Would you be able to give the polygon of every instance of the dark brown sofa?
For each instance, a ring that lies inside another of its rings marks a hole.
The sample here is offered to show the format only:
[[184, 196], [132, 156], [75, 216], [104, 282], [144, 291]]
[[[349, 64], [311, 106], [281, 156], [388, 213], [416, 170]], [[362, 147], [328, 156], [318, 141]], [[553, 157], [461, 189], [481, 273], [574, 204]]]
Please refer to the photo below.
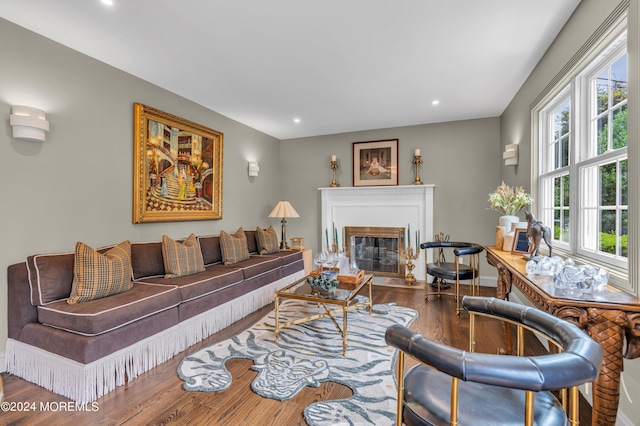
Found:
[[305, 276], [301, 251], [283, 251], [259, 256], [254, 231], [246, 231], [250, 259], [231, 265], [223, 265], [218, 236], [198, 236], [206, 271], [192, 275], [168, 279], [164, 278], [164, 267], [161, 242], [131, 243], [132, 290], [84, 303], [67, 304], [73, 280], [74, 253], [29, 256], [28, 261], [8, 266], [8, 337], [6, 353], [6, 371], [81, 403], [92, 401], [168, 359], [179, 352], [273, 301], [274, 291]]

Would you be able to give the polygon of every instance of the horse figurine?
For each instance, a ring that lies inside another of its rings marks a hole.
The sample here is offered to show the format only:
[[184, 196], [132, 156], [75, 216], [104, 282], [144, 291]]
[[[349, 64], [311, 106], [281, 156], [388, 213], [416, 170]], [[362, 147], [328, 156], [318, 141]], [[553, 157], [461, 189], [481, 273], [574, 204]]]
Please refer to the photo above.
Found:
[[525, 215], [528, 225], [526, 235], [529, 238], [533, 245], [533, 249], [531, 253], [532, 257], [538, 256], [540, 241], [543, 239], [549, 249], [549, 256], [551, 256], [552, 248], [552, 240], [551, 231], [549, 227], [545, 225], [540, 221], [535, 219], [532, 213], [525, 211]]

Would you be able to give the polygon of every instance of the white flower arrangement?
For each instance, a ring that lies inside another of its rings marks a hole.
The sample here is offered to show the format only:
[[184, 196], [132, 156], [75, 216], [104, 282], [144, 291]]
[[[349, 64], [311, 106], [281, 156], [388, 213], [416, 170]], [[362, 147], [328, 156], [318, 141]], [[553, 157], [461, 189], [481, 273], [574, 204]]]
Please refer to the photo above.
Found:
[[513, 215], [528, 205], [532, 205], [533, 201], [532, 196], [524, 191], [523, 187], [511, 187], [502, 182], [502, 184], [498, 187], [494, 193], [489, 194], [490, 208], [505, 215]]

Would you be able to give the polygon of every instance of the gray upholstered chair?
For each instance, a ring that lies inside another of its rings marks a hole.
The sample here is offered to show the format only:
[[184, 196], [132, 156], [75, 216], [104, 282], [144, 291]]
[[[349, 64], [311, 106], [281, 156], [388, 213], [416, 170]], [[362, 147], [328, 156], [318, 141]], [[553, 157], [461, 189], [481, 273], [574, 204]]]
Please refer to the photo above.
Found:
[[[435, 342], [399, 325], [389, 326], [385, 337], [388, 344], [401, 350], [398, 359], [398, 425], [464, 425], [567, 425], [567, 420], [578, 424], [578, 385], [595, 380], [599, 372], [603, 357], [603, 349], [583, 331], [570, 323], [534, 308], [492, 298], [464, 296], [462, 305], [470, 314], [470, 346], [475, 346], [473, 329], [476, 314], [494, 317], [518, 326], [518, 356], [468, 352]], [[523, 332], [525, 328], [544, 336], [559, 347], [560, 352], [536, 356], [523, 356]], [[405, 353], [422, 362], [403, 375]], [[550, 392], [559, 390], [563, 404]]]
[[[480, 279], [479, 270], [479, 255], [484, 249], [481, 245], [465, 242], [433, 241], [420, 244], [421, 249], [437, 249], [437, 256], [435, 261], [427, 264], [426, 269], [427, 274], [435, 278], [437, 286], [437, 291], [428, 293], [426, 297], [427, 301], [429, 295], [451, 295], [456, 297], [456, 315], [460, 314], [460, 281], [470, 280], [470, 295], [479, 295], [479, 283]], [[455, 283], [455, 293], [446, 293], [441, 291], [443, 280], [449, 280]], [[444, 258], [444, 251], [450, 248], [454, 256], [453, 262], [446, 262]], [[467, 256], [467, 263], [463, 262], [464, 256]]]

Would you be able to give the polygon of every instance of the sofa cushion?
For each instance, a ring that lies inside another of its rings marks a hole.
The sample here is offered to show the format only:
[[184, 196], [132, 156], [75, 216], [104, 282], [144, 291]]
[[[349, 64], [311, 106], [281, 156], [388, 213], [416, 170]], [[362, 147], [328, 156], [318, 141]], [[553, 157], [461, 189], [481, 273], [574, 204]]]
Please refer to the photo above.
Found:
[[[171, 279], [170, 284], [178, 287], [180, 293], [181, 301], [184, 302], [198, 298], [218, 291], [224, 288], [236, 285], [242, 282], [244, 278], [242, 271], [234, 266], [227, 266], [219, 264], [207, 267], [204, 272], [199, 273], [185, 277], [179, 277]], [[168, 282], [162, 278], [148, 278], [142, 282], [149, 283], [162, 284]]]
[[146, 317], [177, 306], [180, 302], [180, 295], [176, 287], [171, 285], [157, 285], [145, 283], [135, 282], [129, 291], [90, 301], [84, 303], [70, 304], [60, 301], [38, 307], [38, 321], [43, 324], [75, 333], [88, 336], [98, 335], [121, 327]]
[[132, 288], [131, 277], [131, 266], [130, 241], [124, 241], [102, 254], [81, 242], [76, 243], [74, 262], [74, 278], [70, 296], [67, 300], [68, 305], [85, 302], [128, 291]]
[[205, 270], [202, 255], [198, 241], [194, 234], [190, 234], [188, 238], [182, 243], [173, 240], [164, 234], [162, 240], [162, 248], [165, 272], [165, 278], [173, 278], [183, 276], [191, 275]]
[[204, 265], [207, 266], [220, 263], [222, 262], [222, 255], [220, 245], [220, 236], [203, 236], [198, 238], [202, 253]]
[[302, 260], [302, 251], [298, 250], [280, 250], [274, 253], [268, 255], [280, 258], [283, 266], [294, 263], [298, 261]]
[[30, 256], [27, 259], [28, 278], [31, 291], [31, 303], [35, 306], [41, 305], [55, 301], [68, 298], [71, 292], [73, 282], [74, 258], [74, 253], [62, 253], [60, 254], [45, 254]]
[[241, 269], [245, 280], [261, 275], [274, 270], [280, 270], [282, 263], [279, 257], [268, 255], [250, 255], [251, 258], [233, 265]]
[[133, 273], [133, 279], [137, 280], [148, 277], [164, 276], [165, 272], [162, 250], [162, 243], [158, 241], [152, 242], [131, 243], [131, 258]]
[[278, 237], [275, 231], [271, 225], [267, 230], [263, 230], [262, 228], [258, 227], [256, 229], [256, 236], [258, 253], [262, 255], [273, 253], [279, 251]]
[[227, 265], [234, 264], [249, 259], [249, 253], [247, 245], [247, 238], [242, 227], [240, 227], [235, 234], [230, 234], [224, 231], [221, 231], [220, 236], [220, 243], [222, 254], [222, 259], [224, 264]]

